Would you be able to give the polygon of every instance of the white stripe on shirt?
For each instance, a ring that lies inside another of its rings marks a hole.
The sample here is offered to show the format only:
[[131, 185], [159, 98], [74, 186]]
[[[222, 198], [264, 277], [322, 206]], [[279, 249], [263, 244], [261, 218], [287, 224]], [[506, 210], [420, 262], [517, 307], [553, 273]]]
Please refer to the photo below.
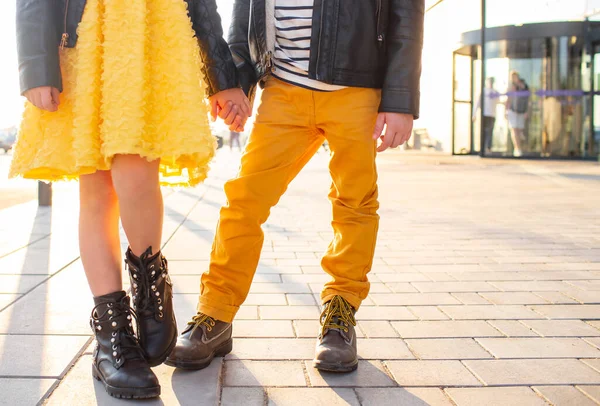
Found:
[[326, 84], [308, 77], [312, 28], [312, 21], [314, 0], [275, 0], [275, 17], [276, 43], [274, 63], [275, 67], [273, 75], [278, 78], [291, 83], [314, 90], [329, 91], [339, 90], [346, 87]]

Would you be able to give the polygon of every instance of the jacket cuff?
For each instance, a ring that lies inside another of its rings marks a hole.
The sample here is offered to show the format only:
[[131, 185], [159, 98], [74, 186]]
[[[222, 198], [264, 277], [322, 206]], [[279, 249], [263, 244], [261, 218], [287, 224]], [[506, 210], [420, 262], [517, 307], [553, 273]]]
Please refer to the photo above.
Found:
[[416, 90], [412, 92], [407, 90], [391, 89], [383, 88], [379, 112], [399, 113], [406, 114], [412, 114], [415, 120], [419, 118], [420, 92]]
[[39, 87], [48, 86], [56, 88], [61, 92], [63, 91], [61, 74], [59, 65], [55, 66], [44, 58], [39, 58], [31, 59], [19, 66], [20, 87], [21, 95], [22, 95], [28, 90]]

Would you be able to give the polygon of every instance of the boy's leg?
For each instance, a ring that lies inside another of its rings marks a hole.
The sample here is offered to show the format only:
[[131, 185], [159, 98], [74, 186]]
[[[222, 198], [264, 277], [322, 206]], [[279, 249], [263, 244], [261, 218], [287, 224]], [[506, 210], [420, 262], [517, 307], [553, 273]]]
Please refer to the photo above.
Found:
[[341, 296], [357, 310], [368, 294], [370, 286], [366, 274], [371, 270], [379, 223], [376, 159], [376, 143], [372, 138], [380, 100], [380, 90], [352, 88], [324, 95], [320, 98], [322, 105], [317, 111], [327, 112], [318, 123], [325, 133], [331, 152], [330, 170], [332, 181], [329, 197], [333, 207], [333, 223], [334, 237], [322, 261], [322, 267], [333, 279], [325, 285], [321, 297], [324, 304], [337, 295]]
[[201, 294], [197, 310], [221, 321], [230, 323], [247, 296], [259, 260], [264, 238], [261, 226], [268, 218], [271, 207], [277, 203], [291, 181], [319, 148], [324, 139], [316, 129], [314, 121], [314, 100], [310, 91], [270, 78], [264, 91], [252, 133], [245, 151], [237, 178], [226, 183], [225, 188], [228, 204], [221, 209], [220, 218], [213, 245], [209, 270], [203, 274], [201, 281]]
[[314, 361], [314, 366], [320, 370], [340, 372], [350, 372], [358, 367], [357, 344], [354, 313], [370, 290], [367, 276], [372, 264], [378, 227], [377, 174], [375, 162], [376, 152], [376, 142], [372, 139], [381, 95], [379, 90], [350, 88], [337, 92], [318, 95], [318, 125], [324, 132], [328, 140], [331, 152], [330, 170], [332, 181], [329, 197], [332, 203], [334, 237], [322, 261], [322, 267], [333, 279], [324, 286], [321, 297], [324, 308]]

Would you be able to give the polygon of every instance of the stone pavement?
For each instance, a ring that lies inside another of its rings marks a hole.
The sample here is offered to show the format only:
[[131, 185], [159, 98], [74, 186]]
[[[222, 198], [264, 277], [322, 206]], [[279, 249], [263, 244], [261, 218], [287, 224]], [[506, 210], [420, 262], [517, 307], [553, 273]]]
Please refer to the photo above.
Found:
[[[414, 156], [396, 152], [380, 156], [381, 190], [381, 232], [371, 278], [373, 292], [358, 313], [359, 352], [362, 359], [358, 372], [347, 375], [320, 374], [310, 366], [319, 317], [318, 294], [327, 277], [319, 268], [319, 258], [331, 237], [326, 154], [319, 154], [292, 185], [267, 224], [263, 255], [251, 292], [234, 325], [234, 352], [200, 372], [183, 372], [164, 366], [156, 368], [163, 388], [163, 398], [143, 404], [186, 405], [494, 405], [600, 405], [600, 167], [595, 163], [519, 162], [431, 156]], [[132, 404], [109, 398], [90, 375], [91, 343], [88, 320], [92, 302], [77, 252], [76, 184], [55, 185], [55, 206], [51, 209], [36, 208], [35, 201], [0, 211], [0, 405], [35, 405], [38, 401], [52, 405]], [[179, 326], [183, 327], [194, 312], [200, 275], [206, 268], [219, 208], [225, 202], [221, 184], [236, 172], [236, 158], [222, 150], [207, 184], [193, 190], [166, 191], [165, 254], [170, 261]]]

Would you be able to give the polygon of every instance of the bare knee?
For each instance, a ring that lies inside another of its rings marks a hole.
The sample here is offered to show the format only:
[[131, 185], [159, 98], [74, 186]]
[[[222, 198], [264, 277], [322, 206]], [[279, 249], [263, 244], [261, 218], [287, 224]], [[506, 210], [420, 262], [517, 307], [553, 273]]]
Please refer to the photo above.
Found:
[[89, 175], [82, 175], [80, 178], [80, 202], [82, 210], [89, 210], [96, 211], [108, 209], [117, 205], [118, 201], [116, 193], [112, 182], [111, 173], [108, 171], [98, 171]]
[[134, 197], [132, 196], [142, 197], [148, 194], [152, 194], [159, 190], [159, 176], [158, 172], [160, 161], [156, 160], [150, 162], [144, 158], [136, 155], [117, 155], [113, 161], [112, 172], [113, 182], [118, 195], [123, 198]]

